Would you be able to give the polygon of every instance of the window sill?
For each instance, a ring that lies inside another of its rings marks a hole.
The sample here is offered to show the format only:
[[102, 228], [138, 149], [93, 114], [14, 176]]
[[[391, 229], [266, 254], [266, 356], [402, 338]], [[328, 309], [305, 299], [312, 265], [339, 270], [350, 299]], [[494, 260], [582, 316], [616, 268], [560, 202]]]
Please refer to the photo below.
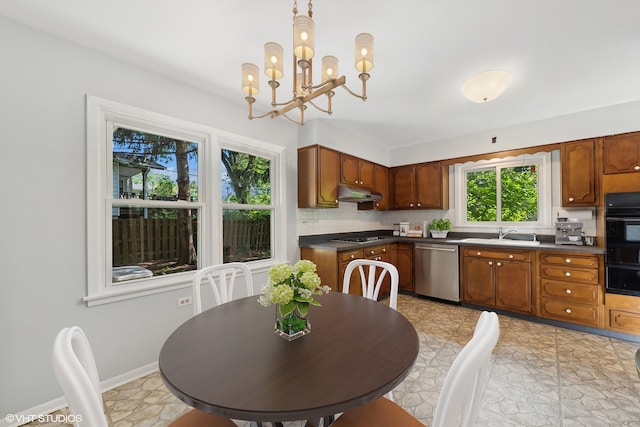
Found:
[[[117, 283], [110, 288], [94, 294], [83, 297], [83, 301], [89, 307], [112, 303], [145, 296], [192, 287], [192, 279], [196, 271], [192, 271], [187, 273], [181, 274], [177, 277], [173, 276], [162, 277], [162, 278], [135, 280]], [[267, 272], [270, 267], [281, 262], [287, 262], [272, 259], [249, 262], [247, 263], [253, 275]], [[258, 293], [262, 286], [260, 285], [257, 290]]]

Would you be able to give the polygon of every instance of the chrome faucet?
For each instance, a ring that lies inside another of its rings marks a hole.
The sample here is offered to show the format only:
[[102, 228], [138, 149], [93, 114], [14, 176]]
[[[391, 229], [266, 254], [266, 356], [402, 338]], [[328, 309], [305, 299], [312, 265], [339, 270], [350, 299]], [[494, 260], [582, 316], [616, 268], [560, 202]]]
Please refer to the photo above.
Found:
[[498, 236], [500, 240], [504, 239], [505, 236], [510, 233], [514, 232], [518, 232], [518, 230], [516, 229], [512, 229], [507, 231], [503, 233], [502, 228], [501, 226], [499, 229], [499, 236]]

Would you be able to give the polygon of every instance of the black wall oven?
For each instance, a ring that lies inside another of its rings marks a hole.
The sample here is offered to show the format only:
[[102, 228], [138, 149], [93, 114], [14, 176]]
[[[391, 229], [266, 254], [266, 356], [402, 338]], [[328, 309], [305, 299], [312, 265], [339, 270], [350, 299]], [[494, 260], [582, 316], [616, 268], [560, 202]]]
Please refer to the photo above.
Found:
[[626, 193], [610, 193], [605, 195], [606, 237], [606, 292], [629, 295], [640, 296], [640, 192], [630, 192]]

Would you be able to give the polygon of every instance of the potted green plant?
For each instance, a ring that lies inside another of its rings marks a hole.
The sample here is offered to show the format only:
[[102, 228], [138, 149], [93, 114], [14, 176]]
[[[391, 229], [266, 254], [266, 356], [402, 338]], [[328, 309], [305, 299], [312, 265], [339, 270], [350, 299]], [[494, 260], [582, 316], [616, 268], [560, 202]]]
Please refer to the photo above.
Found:
[[451, 223], [449, 219], [440, 218], [438, 219], [434, 219], [428, 224], [428, 228], [433, 238], [446, 238], [447, 234], [451, 227]]

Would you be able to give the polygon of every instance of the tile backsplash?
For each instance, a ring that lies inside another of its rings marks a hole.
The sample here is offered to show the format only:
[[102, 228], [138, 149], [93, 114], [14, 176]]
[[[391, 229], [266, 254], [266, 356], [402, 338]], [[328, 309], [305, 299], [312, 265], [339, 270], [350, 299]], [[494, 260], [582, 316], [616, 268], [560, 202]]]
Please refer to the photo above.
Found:
[[[421, 227], [424, 221], [430, 221], [435, 218], [449, 218], [453, 221], [452, 231], [471, 232], [497, 232], [497, 230], [484, 228], [456, 227], [454, 222], [455, 214], [455, 209], [443, 210], [423, 210], [375, 211], [357, 210], [357, 203], [341, 203], [339, 208], [331, 209], [297, 209], [297, 227], [298, 235], [309, 235], [376, 230], [392, 230], [394, 224], [405, 221], [410, 223], [413, 229], [414, 225]], [[585, 208], [572, 210], [568, 208], [553, 207], [553, 218], [560, 216], [575, 217], [584, 224], [583, 232], [587, 235], [596, 236], [596, 217], [594, 208]], [[556, 230], [552, 227], [526, 229], [520, 226], [522, 233], [535, 232], [540, 235], [554, 235]]]

